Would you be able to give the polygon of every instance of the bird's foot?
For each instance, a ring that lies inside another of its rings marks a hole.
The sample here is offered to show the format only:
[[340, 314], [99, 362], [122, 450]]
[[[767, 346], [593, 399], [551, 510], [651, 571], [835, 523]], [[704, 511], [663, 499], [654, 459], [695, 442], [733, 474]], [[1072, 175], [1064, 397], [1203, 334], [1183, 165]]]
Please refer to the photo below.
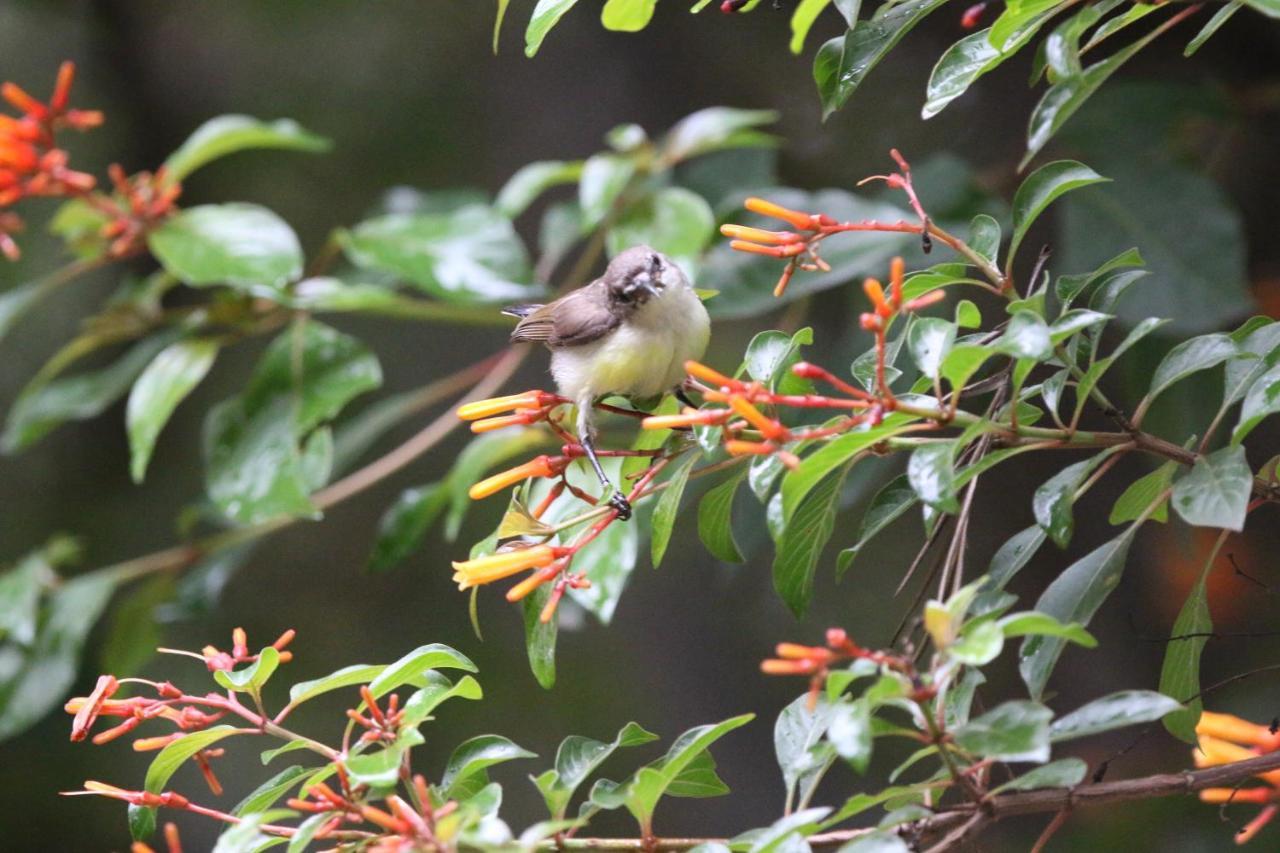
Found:
[[621, 491], [615, 491], [609, 500], [607, 504], [616, 511], [618, 520], [625, 521], [629, 520], [632, 516], [632, 506], [628, 500]]

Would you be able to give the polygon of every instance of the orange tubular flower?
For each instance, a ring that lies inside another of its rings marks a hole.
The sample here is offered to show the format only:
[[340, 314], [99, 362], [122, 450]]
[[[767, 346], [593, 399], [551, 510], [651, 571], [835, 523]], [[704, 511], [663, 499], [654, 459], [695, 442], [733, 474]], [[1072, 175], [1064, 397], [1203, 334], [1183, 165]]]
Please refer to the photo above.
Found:
[[879, 281], [873, 278], [868, 278], [864, 280], [863, 287], [864, 292], [872, 303], [877, 315], [883, 317], [888, 317], [894, 312], [885, 299], [883, 287]]
[[[1280, 733], [1269, 726], [1260, 725], [1231, 715], [1205, 711], [1197, 724], [1198, 747], [1192, 752], [1197, 767], [1207, 767], [1234, 763], [1274, 752], [1280, 748]], [[1202, 802], [1214, 804], [1251, 803], [1265, 806], [1235, 837], [1236, 844], [1243, 844], [1252, 839], [1280, 811], [1280, 769], [1256, 774], [1256, 778], [1267, 783], [1266, 787], [1238, 788], [1212, 788], [1201, 791], [1199, 795]]]
[[523, 464], [489, 477], [473, 485], [468, 493], [471, 500], [479, 500], [494, 494], [514, 484], [530, 478], [556, 476], [562, 472], [569, 461], [563, 457], [550, 457], [546, 455], [541, 455]]
[[674, 415], [651, 416], [644, 418], [641, 424], [642, 428], [648, 430], [686, 428], [696, 426], [710, 425], [723, 423], [729, 417], [730, 411], [726, 409], [718, 409], [698, 410], [687, 408], [682, 414]]
[[799, 230], [813, 230], [813, 217], [808, 214], [792, 210], [772, 202], [756, 197], [750, 197], [745, 200], [744, 205], [748, 211], [782, 220]]
[[693, 360], [685, 361], [684, 366], [686, 373], [696, 379], [718, 388], [726, 387], [736, 389], [744, 387], [743, 383], [738, 380], [728, 377], [701, 363]]
[[501, 552], [467, 561], [456, 561], [452, 563], [455, 572], [453, 578], [461, 590], [494, 582], [528, 569], [547, 567], [558, 558], [558, 549], [549, 545], [538, 545], [532, 547]]
[[766, 416], [744, 398], [739, 396], [732, 396], [728, 402], [732, 410], [761, 432], [764, 437], [772, 441], [786, 441], [789, 437], [789, 431], [777, 421]]
[[758, 455], [770, 455], [777, 450], [776, 446], [770, 443], [739, 440], [728, 440], [724, 445], [726, 452], [733, 456]]
[[732, 240], [729, 247], [734, 250], [777, 258], [793, 257], [805, 251], [805, 243], [794, 243], [777, 246], [768, 246], [742, 240]]
[[756, 243], [770, 245], [782, 245], [802, 242], [803, 238], [794, 232], [780, 231], [771, 231], [763, 229], [733, 224], [726, 224], [721, 226], [720, 231], [723, 236], [733, 239], [744, 240]]
[[84, 740], [103, 707], [104, 703], [114, 694], [118, 687], [118, 681], [111, 675], [100, 675], [94, 689], [82, 704], [78, 706], [73, 722], [70, 738], [73, 742]]
[[540, 408], [548, 402], [547, 398], [554, 398], [554, 396], [541, 391], [530, 391], [519, 394], [486, 399], [466, 404], [458, 408], [457, 415], [461, 420], [474, 421], [518, 409]]
[[1204, 711], [1196, 727], [1196, 734], [1256, 747], [1264, 753], [1274, 751], [1280, 747], [1280, 730], [1274, 731], [1268, 726], [1261, 725], [1227, 714]]

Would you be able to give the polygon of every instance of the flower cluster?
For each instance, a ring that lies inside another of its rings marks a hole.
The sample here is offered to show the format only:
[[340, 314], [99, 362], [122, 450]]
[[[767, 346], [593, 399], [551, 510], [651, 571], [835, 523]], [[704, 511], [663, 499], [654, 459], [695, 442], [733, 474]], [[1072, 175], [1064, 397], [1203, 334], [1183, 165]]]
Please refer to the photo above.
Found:
[[[815, 706], [819, 694], [834, 666], [856, 660], [865, 660], [909, 676], [913, 682], [917, 680], [914, 665], [909, 658], [888, 652], [865, 649], [852, 640], [843, 628], [829, 628], [825, 635], [826, 646], [809, 646], [787, 642], [779, 643], [775, 648], [775, 657], [762, 660], [760, 669], [766, 675], [804, 675], [810, 678], [810, 707]], [[926, 688], [920, 688], [912, 698], [918, 701], [928, 700], [933, 694]]]
[[[1237, 762], [1280, 750], [1280, 728], [1274, 723], [1269, 726], [1260, 725], [1231, 715], [1204, 711], [1196, 727], [1198, 745], [1193, 754], [1196, 766], [1201, 768]], [[1235, 839], [1237, 844], [1242, 844], [1252, 839], [1280, 811], [1280, 769], [1257, 775], [1266, 785], [1247, 788], [1212, 788], [1201, 791], [1199, 796], [1203, 802], [1219, 804], [1238, 803], [1250, 803], [1262, 805], [1260, 812], [1238, 832]]]
[[14, 83], [6, 81], [0, 88], [0, 96], [21, 114], [16, 117], [0, 114], [0, 253], [11, 259], [19, 257], [19, 250], [11, 235], [22, 228], [22, 221], [16, 213], [6, 210], [25, 197], [42, 196], [66, 197], [82, 195], [92, 190], [97, 182], [92, 175], [69, 169], [69, 154], [57, 144], [56, 134], [63, 129], [83, 131], [99, 126], [104, 119], [101, 111], [69, 109], [69, 94], [75, 75], [75, 65], [65, 61], [59, 69], [53, 93], [47, 103], [39, 101]]
[[[888, 294], [880, 282], [868, 278], [863, 287], [874, 309], [861, 315], [861, 326], [875, 334], [876, 374], [874, 393], [857, 388], [823, 367], [803, 361], [792, 366], [791, 371], [797, 377], [826, 383], [844, 396], [779, 394], [758, 381], [748, 381], [725, 375], [694, 360], [685, 364], [689, 379], [687, 385], [709, 403], [724, 404], [724, 408], [686, 408], [681, 414], [646, 417], [642, 423], [645, 429], [673, 429], [715, 425], [724, 428], [724, 448], [731, 456], [772, 455], [789, 468], [797, 467], [799, 460], [785, 445], [831, 437], [865, 424], [875, 426], [898, 405], [886, 377], [887, 347], [886, 335], [890, 322], [901, 313], [918, 310], [936, 302], [943, 295], [937, 290], [913, 299], [903, 299], [905, 268], [902, 258], [892, 260]], [[849, 410], [848, 415], [822, 427], [788, 428], [775, 413], [780, 408]]]
[[[254, 709], [240, 703], [237, 692], [193, 694], [169, 683], [101, 675], [90, 695], [69, 700], [65, 709], [74, 715], [70, 739], [83, 741], [99, 717], [125, 717], [125, 721], [92, 737], [94, 744], [104, 744], [150, 720], [167, 720], [178, 729], [171, 734], [134, 740], [133, 747], [139, 751], [161, 750], [193, 731], [204, 729], [221, 720], [237, 718], [247, 724], [234, 733], [272, 736], [320, 752], [331, 761], [335, 782], [314, 781], [286, 805], [302, 813], [330, 815], [311, 837], [339, 841], [361, 841], [364, 849], [386, 853], [411, 849], [440, 849], [435, 822], [458, 809], [455, 801], [440, 802], [421, 775], [404, 776], [413, 789], [408, 800], [394, 793], [383, 798], [385, 809], [368, 803], [368, 786], [354, 782], [346, 770], [345, 760], [371, 745], [393, 745], [401, 738], [405, 711], [394, 692], [380, 706], [369, 685], [359, 687], [360, 704], [345, 713], [352, 724], [339, 751], [282, 727], [294, 704], [269, 717], [258, 694], [254, 691]], [[97, 795], [119, 800], [138, 807], [176, 809], [234, 824], [241, 820], [236, 815], [199, 804], [177, 791], [132, 790], [89, 779], [82, 789], [65, 795]], [[244, 630], [235, 629], [230, 652], [206, 645], [199, 653], [163, 649], [200, 660], [211, 673], [229, 672], [239, 665], [256, 663], [263, 653], [249, 654]], [[192, 755], [214, 796], [221, 796], [223, 789], [209, 767], [209, 759], [223, 755], [223, 749], [205, 748]], [[112, 698], [125, 683], [149, 687], [155, 695]], [[296, 827], [263, 823], [258, 829], [268, 835], [291, 837], [300, 830]], [[176, 827], [169, 823], [163, 832], [169, 853], [182, 853]], [[271, 645], [278, 651], [295, 637], [292, 629]], [[155, 853], [141, 841], [133, 846], [132, 853]], [[352, 743], [351, 729], [363, 728], [364, 732]], [[279, 662], [291, 660], [290, 652], [280, 651]]]
[[909, 163], [895, 148], [889, 152], [899, 167], [899, 172], [871, 176], [860, 181], [859, 186], [871, 181], [883, 181], [892, 188], [902, 190], [919, 219], [919, 223], [864, 220], [853, 222], [840, 222], [825, 214], [796, 211], [770, 201], [755, 197], [747, 198], [744, 205], [749, 212], [783, 221], [794, 230], [775, 231], [735, 224], [722, 225], [720, 231], [725, 236], [731, 238], [730, 247], [739, 251], [788, 260], [774, 291], [774, 296], [781, 296], [796, 271], [827, 271], [831, 268], [819, 255], [820, 242], [835, 234], [860, 231], [919, 233], [925, 253], [931, 250], [932, 238], [938, 238], [955, 248], [960, 242], [932, 224], [914, 188]]

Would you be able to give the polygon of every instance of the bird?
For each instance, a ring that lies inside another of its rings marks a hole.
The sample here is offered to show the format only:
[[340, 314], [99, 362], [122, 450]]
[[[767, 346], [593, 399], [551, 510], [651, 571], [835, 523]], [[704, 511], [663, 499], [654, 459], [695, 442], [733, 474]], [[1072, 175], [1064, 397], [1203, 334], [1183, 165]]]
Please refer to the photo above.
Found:
[[605, 396], [615, 395], [635, 399], [672, 392], [688, 403], [682, 392], [686, 361], [701, 359], [710, 339], [710, 318], [683, 270], [666, 255], [641, 244], [617, 253], [599, 278], [547, 304], [513, 305], [502, 312], [520, 319], [510, 336], [512, 343], [541, 342], [552, 352], [550, 370], [560, 395], [573, 401], [577, 408], [577, 434], [584, 451], [621, 521], [629, 518], [632, 510], [624, 494], [607, 479], [593, 444], [596, 436], [593, 405]]

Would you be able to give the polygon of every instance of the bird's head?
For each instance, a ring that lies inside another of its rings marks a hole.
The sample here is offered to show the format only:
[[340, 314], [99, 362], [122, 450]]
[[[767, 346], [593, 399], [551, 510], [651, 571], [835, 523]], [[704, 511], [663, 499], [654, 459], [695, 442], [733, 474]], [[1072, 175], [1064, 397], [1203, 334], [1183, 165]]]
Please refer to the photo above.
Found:
[[670, 288], [688, 286], [688, 282], [680, 268], [664, 255], [647, 246], [635, 246], [617, 255], [610, 263], [604, 275], [612, 301], [622, 306], [639, 306], [654, 298], [659, 298]]

